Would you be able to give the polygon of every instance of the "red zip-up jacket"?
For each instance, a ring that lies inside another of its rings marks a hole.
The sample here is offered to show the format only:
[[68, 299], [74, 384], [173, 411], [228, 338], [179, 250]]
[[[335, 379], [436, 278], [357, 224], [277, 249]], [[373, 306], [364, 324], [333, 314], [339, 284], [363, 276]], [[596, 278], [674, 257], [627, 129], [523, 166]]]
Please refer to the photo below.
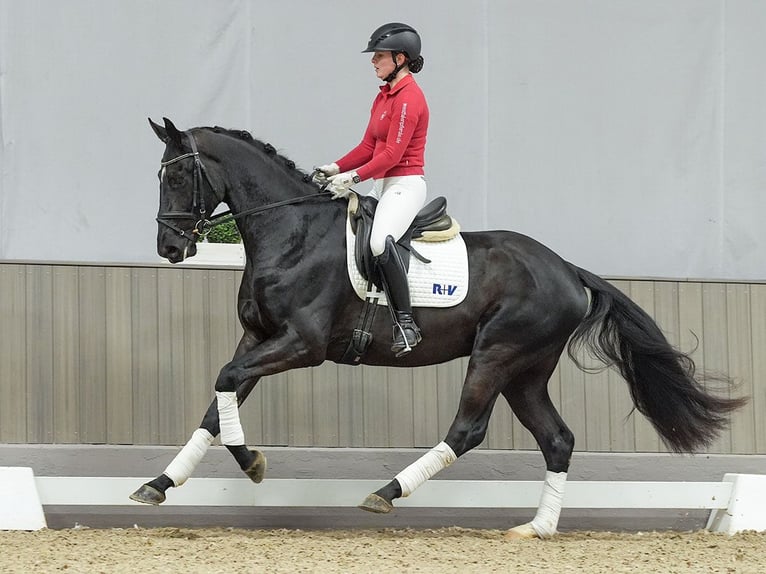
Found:
[[341, 172], [355, 170], [362, 180], [405, 175], [424, 175], [424, 156], [429, 117], [429, 111], [424, 94], [412, 76], [409, 74], [404, 77], [391, 89], [388, 83], [382, 86], [372, 105], [370, 120], [361, 142], [347, 154], [335, 162], [339, 167]]

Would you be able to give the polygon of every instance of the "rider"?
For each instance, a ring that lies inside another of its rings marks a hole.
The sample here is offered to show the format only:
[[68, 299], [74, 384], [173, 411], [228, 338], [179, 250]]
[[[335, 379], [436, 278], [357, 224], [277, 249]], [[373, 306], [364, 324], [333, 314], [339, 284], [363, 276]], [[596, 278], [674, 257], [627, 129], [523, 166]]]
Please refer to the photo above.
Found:
[[427, 190], [424, 175], [424, 155], [429, 117], [429, 111], [424, 95], [412, 75], [422, 70], [421, 39], [416, 30], [403, 23], [387, 23], [373, 32], [364, 52], [373, 52], [372, 63], [378, 78], [385, 82], [373, 102], [370, 119], [361, 143], [335, 162], [317, 168], [329, 181], [328, 190], [333, 192], [334, 199], [347, 197], [353, 184], [372, 178], [374, 187], [370, 193], [378, 202], [371, 233], [370, 244], [394, 320], [392, 351], [400, 356], [410, 351], [421, 339], [421, 333], [413, 318], [406, 271], [394, 243], [404, 234], [425, 202]]

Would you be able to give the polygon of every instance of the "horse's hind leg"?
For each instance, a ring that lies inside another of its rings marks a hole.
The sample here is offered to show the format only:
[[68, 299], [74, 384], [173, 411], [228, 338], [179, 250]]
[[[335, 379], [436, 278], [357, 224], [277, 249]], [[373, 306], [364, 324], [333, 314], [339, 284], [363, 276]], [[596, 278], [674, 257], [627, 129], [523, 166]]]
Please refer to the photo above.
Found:
[[532, 370], [522, 374], [503, 389], [502, 393], [520, 422], [532, 433], [542, 452], [546, 463], [546, 475], [539, 505], [534, 519], [530, 522], [511, 529], [507, 534], [507, 538], [545, 538], [555, 535], [561, 510], [565, 484], [570, 461], [574, 446], [574, 436], [562, 419], [551, 401], [547, 388], [548, 381], [558, 360], [558, 353], [555, 358], [547, 364], [540, 364]]
[[471, 359], [462, 392], [458, 412], [444, 441], [435, 447], [401, 472], [385, 486], [367, 497], [358, 507], [369, 512], [386, 513], [392, 511], [394, 499], [408, 496], [417, 488], [438, 472], [448, 466], [464, 453], [479, 445], [485, 436], [490, 415], [502, 385], [497, 382], [498, 364], [485, 354], [478, 359], [476, 353]]

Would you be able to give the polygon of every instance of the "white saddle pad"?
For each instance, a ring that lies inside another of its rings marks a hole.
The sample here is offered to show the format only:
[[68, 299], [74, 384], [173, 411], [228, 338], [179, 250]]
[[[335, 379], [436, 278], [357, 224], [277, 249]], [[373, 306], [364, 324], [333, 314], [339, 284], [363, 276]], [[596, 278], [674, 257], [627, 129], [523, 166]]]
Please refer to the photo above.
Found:
[[[434, 242], [412, 241], [413, 248], [432, 262], [426, 265], [411, 254], [408, 275], [412, 305], [416, 307], [452, 307], [463, 301], [468, 291], [468, 271], [467, 250], [462, 237], [459, 233], [455, 238], [446, 241]], [[367, 282], [356, 267], [355, 256], [355, 245], [356, 237], [352, 232], [350, 224], [347, 220], [347, 265], [350, 281], [360, 299], [364, 300], [367, 295]], [[380, 293], [380, 303], [386, 305], [385, 295]]]

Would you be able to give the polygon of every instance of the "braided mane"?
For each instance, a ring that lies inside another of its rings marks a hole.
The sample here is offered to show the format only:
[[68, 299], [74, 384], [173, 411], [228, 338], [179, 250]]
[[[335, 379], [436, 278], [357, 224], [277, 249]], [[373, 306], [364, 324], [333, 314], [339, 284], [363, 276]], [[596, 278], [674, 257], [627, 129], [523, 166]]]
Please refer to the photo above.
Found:
[[294, 175], [298, 175], [303, 182], [311, 182], [311, 176], [296, 166], [295, 162], [285, 156], [280, 154], [274, 146], [269, 143], [263, 142], [253, 137], [248, 131], [244, 130], [229, 129], [217, 126], [211, 127], [202, 127], [198, 129], [210, 131], [217, 134], [221, 134], [248, 143], [265, 155], [270, 157], [279, 165], [285, 168], [286, 171]]

